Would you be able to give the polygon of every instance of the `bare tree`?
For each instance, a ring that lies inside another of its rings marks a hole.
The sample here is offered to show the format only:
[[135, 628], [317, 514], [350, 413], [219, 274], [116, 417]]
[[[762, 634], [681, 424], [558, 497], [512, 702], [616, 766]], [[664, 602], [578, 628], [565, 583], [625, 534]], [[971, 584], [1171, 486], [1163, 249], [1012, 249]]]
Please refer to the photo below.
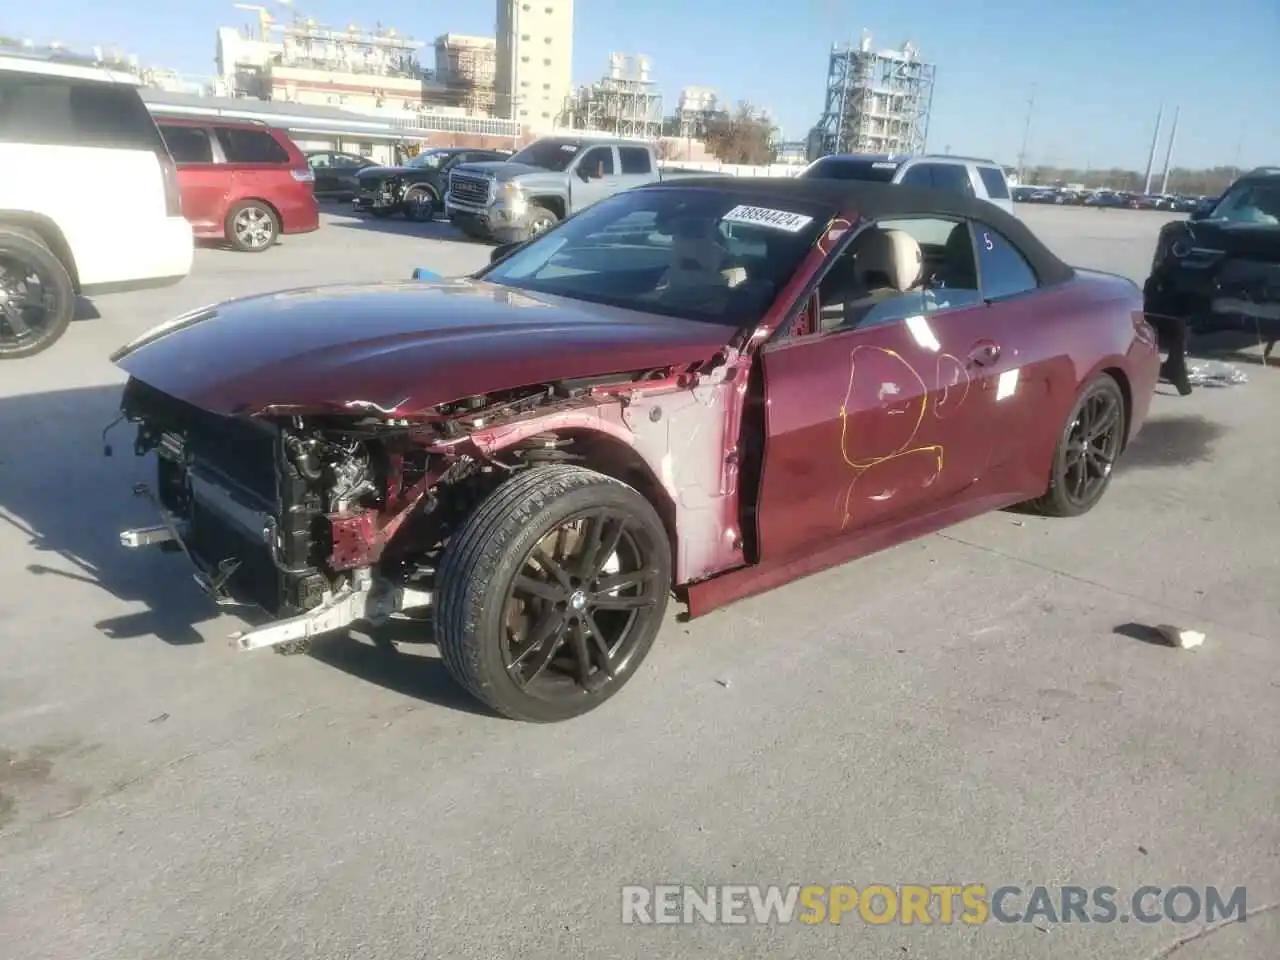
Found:
[[776, 161], [776, 150], [772, 140], [773, 128], [752, 105], [746, 102], [740, 102], [733, 113], [709, 123], [704, 138], [709, 151], [723, 163], [751, 165], [765, 165]]

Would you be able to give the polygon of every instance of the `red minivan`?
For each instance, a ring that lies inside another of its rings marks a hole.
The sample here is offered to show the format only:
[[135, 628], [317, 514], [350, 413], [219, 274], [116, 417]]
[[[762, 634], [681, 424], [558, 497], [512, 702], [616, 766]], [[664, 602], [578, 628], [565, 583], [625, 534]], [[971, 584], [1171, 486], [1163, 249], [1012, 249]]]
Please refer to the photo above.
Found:
[[258, 253], [272, 246], [281, 234], [307, 233], [319, 228], [319, 213], [314, 191], [314, 175], [302, 153], [284, 131], [257, 122], [156, 116], [156, 122], [176, 164], [183, 211], [197, 238], [226, 241], [234, 250]]

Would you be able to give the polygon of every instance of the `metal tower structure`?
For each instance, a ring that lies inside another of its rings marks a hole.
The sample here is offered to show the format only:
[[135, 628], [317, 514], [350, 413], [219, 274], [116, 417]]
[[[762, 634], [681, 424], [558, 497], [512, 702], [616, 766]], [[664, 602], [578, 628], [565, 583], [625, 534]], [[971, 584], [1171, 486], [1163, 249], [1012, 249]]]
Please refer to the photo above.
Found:
[[859, 46], [833, 44], [829, 59], [823, 115], [810, 133], [807, 151], [810, 160], [833, 153], [853, 153], [911, 155], [923, 153], [926, 147], [936, 68], [920, 59], [918, 50], [909, 41], [899, 50], [871, 50], [871, 36], [864, 31]]

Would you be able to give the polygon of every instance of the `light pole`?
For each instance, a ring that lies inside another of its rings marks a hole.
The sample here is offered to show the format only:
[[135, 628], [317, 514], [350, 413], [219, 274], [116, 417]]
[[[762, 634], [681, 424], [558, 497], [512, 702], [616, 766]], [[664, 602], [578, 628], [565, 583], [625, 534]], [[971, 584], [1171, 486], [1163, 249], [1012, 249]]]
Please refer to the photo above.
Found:
[[1030, 93], [1027, 103], [1027, 111], [1020, 151], [1018, 157], [1018, 178], [1020, 183], [1024, 181], [1026, 160], [1036, 92], [1036, 84], [1032, 83]]

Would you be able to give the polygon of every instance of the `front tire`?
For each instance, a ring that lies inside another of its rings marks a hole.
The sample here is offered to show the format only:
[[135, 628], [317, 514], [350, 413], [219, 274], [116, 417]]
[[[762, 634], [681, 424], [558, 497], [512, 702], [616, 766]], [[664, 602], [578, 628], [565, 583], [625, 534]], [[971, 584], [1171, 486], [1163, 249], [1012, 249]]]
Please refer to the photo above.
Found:
[[437, 206], [436, 199], [430, 190], [426, 188], [411, 188], [404, 197], [404, 215], [406, 220], [419, 223], [428, 223], [434, 220]]
[[272, 208], [260, 201], [246, 201], [236, 205], [229, 213], [226, 222], [226, 236], [231, 247], [239, 252], [258, 253], [268, 249], [277, 241], [280, 231], [279, 219]]
[[504, 717], [547, 723], [579, 716], [599, 706], [630, 680], [646, 657], [662, 624], [671, 587], [671, 553], [665, 529], [653, 506], [631, 486], [578, 466], [553, 465], [528, 469], [501, 484], [472, 514], [447, 543], [436, 580], [436, 637], [446, 668], [463, 687]]
[[1054, 453], [1049, 490], [1027, 506], [1043, 516], [1070, 517], [1083, 515], [1096, 506], [1109, 486], [1115, 463], [1123, 448], [1128, 426], [1124, 395], [1117, 381], [1110, 374], [1101, 374], [1087, 385], [1068, 416]]
[[64, 335], [73, 317], [75, 308], [74, 286], [65, 266], [38, 236], [27, 231], [0, 227], [0, 359], [18, 359], [33, 356], [49, 348]]
[[525, 239], [529, 240], [537, 237], [556, 226], [560, 221], [554, 212], [545, 207], [535, 204], [530, 207], [529, 217], [526, 227]]

